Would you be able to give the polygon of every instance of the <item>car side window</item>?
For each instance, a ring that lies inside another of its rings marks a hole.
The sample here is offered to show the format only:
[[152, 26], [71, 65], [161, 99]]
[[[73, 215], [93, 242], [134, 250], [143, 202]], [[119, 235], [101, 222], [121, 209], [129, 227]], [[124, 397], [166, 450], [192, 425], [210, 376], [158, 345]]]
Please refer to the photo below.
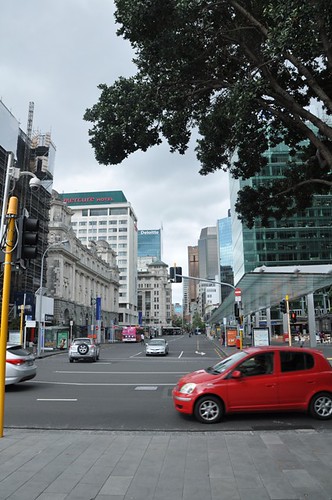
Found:
[[251, 357], [236, 367], [236, 370], [239, 370], [244, 377], [259, 375], [265, 375], [273, 373], [274, 360], [273, 353], [262, 353], [264, 354], [259, 354]]
[[314, 359], [312, 355], [308, 353], [302, 352], [290, 351], [285, 352], [280, 352], [281, 372], [288, 372], [292, 371], [305, 370], [313, 368], [314, 364]]

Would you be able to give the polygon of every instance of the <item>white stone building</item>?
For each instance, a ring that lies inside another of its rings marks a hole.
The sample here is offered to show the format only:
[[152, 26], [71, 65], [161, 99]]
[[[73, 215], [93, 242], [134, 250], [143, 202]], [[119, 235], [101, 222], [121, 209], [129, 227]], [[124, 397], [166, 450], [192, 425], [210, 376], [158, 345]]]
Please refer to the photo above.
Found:
[[124, 325], [137, 324], [138, 320], [137, 305], [137, 218], [131, 205], [127, 200], [122, 191], [104, 191], [102, 192], [74, 193], [64, 193], [58, 196], [73, 210], [71, 222], [72, 227], [77, 237], [83, 245], [90, 246], [93, 241], [105, 240], [116, 253], [120, 276], [119, 301], [119, 324]]
[[[48, 239], [50, 247], [45, 256], [46, 260], [45, 271], [47, 293], [54, 298], [54, 317], [53, 324], [68, 325], [72, 320], [77, 334], [82, 333], [89, 333], [96, 326], [95, 309], [96, 298], [101, 297], [101, 320], [102, 334], [107, 338], [110, 327], [118, 323], [119, 279], [119, 272], [116, 261], [116, 255], [114, 251], [105, 241], [90, 242], [90, 248], [88, 248], [77, 239], [71, 226], [72, 210], [58, 198], [58, 193], [53, 192], [50, 212], [49, 231]], [[68, 243], [60, 244], [60, 242], [68, 239]], [[54, 245], [57, 241], [60, 245]]]

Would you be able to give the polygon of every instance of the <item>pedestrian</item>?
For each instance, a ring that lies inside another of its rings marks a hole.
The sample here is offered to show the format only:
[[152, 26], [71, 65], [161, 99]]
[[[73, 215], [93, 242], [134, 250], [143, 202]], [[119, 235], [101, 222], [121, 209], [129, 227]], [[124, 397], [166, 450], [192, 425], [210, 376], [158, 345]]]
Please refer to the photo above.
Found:
[[320, 332], [319, 337], [320, 337], [320, 341], [322, 344], [325, 338], [325, 336], [323, 332]]
[[302, 333], [299, 335], [300, 343], [300, 347], [302, 348], [304, 346], [305, 338], [303, 334]]
[[144, 343], [145, 337], [144, 333], [141, 333], [141, 343]]
[[35, 336], [33, 339], [32, 343], [33, 345], [33, 354], [36, 354], [37, 352], [38, 338]]

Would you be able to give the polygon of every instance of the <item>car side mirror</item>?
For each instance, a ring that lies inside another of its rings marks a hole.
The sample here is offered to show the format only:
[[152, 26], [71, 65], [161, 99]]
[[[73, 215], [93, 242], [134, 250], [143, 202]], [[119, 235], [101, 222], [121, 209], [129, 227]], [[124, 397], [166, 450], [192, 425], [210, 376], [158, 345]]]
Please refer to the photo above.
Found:
[[238, 379], [242, 378], [242, 375], [241, 371], [237, 370], [234, 370], [232, 373], [232, 378]]

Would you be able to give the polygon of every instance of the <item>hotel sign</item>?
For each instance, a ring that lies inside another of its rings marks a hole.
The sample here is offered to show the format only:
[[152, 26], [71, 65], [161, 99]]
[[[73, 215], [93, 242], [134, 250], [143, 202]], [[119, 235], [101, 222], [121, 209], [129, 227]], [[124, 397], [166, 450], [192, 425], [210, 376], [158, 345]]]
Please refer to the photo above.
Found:
[[111, 191], [109, 192], [97, 192], [75, 193], [63, 193], [59, 195], [63, 202], [70, 206], [85, 205], [97, 205], [115, 203], [123, 203], [128, 202], [122, 191]]

